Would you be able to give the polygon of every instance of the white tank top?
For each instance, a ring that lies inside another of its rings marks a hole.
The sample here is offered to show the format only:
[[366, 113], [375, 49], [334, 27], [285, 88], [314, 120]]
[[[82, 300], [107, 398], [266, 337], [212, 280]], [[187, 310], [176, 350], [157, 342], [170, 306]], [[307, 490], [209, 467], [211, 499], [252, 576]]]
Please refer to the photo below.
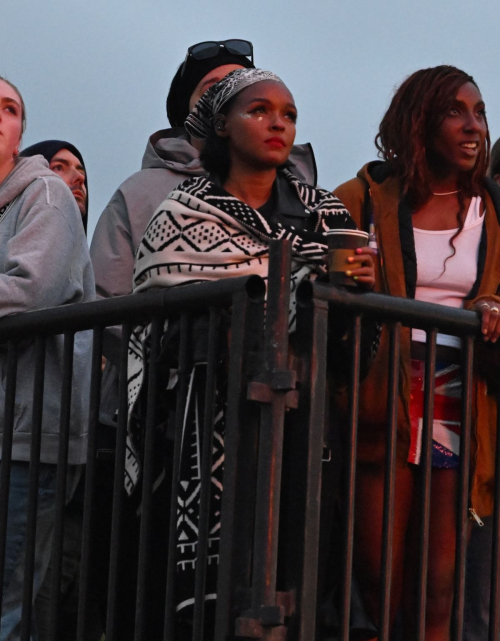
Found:
[[[459, 308], [463, 307], [463, 300], [470, 292], [477, 278], [477, 265], [480, 242], [484, 220], [481, 210], [481, 197], [473, 197], [470, 204], [462, 231], [453, 241], [455, 253], [450, 245], [450, 240], [458, 229], [449, 230], [431, 231], [414, 228], [415, 247], [417, 262], [417, 282], [415, 299], [422, 301]], [[437, 334], [437, 344], [461, 348], [460, 338], [444, 334]], [[425, 343], [426, 335], [423, 330], [412, 329], [412, 340]]]

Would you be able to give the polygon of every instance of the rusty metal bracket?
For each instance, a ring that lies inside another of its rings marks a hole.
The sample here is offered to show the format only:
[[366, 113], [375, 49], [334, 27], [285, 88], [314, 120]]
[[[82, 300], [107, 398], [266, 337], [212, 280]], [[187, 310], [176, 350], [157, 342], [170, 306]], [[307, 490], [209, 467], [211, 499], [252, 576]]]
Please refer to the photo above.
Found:
[[291, 617], [295, 613], [296, 609], [296, 594], [294, 590], [289, 591], [280, 591], [276, 592], [276, 597], [277, 605], [283, 608], [285, 618]]
[[286, 626], [266, 627], [261, 624], [259, 620], [255, 619], [241, 617], [236, 620], [236, 624], [235, 633], [237, 637], [246, 638], [261, 639], [267, 641], [286, 641], [287, 634], [287, 630]]
[[284, 624], [285, 614], [284, 608], [279, 605], [272, 605], [268, 606], [261, 606], [257, 608], [252, 608], [242, 613], [242, 618], [250, 620], [253, 619], [258, 621], [264, 627], [272, 627], [282, 625]]
[[237, 637], [248, 638], [262, 639], [263, 635], [263, 628], [261, 623], [256, 619], [247, 618], [243, 617], [236, 618], [235, 627], [235, 634]]
[[258, 379], [250, 382], [248, 388], [247, 399], [263, 403], [271, 403], [276, 393], [286, 393], [286, 406], [290, 408], [298, 408], [298, 390], [296, 390], [297, 374], [294, 370], [275, 370], [265, 374]]
[[[254, 381], [249, 383], [247, 396], [248, 400], [264, 403], [271, 403], [275, 392], [270, 385], [256, 381]], [[286, 397], [285, 401], [286, 407], [296, 409], [298, 406], [298, 390], [291, 390], [286, 392]]]
[[[236, 620], [236, 626], [235, 630], [236, 636], [247, 638], [253, 638], [280, 641], [286, 639], [286, 631], [285, 620], [294, 614], [296, 607], [295, 591], [276, 592], [276, 605], [272, 606], [265, 606], [255, 609], [251, 608], [242, 612], [242, 616]], [[248, 599], [251, 598], [251, 591], [245, 594], [240, 594], [241, 601], [248, 603]]]

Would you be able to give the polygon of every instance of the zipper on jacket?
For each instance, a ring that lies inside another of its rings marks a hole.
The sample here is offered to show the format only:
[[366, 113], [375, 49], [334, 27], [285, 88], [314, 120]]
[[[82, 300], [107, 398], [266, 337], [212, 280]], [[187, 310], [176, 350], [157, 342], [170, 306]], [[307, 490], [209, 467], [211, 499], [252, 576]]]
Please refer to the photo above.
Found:
[[387, 279], [385, 268], [385, 264], [383, 252], [381, 247], [379, 243], [378, 246], [378, 254], [381, 274], [383, 286], [384, 288], [384, 293], [389, 294], [390, 292], [389, 291]]
[[[471, 474], [469, 492], [469, 504], [472, 505], [472, 492], [474, 481], [475, 476], [477, 468], [477, 459], [478, 455], [477, 448], [477, 416], [473, 426], [474, 435], [476, 439], [476, 450], [474, 456], [474, 467]], [[478, 515], [473, 507], [469, 507], [469, 514], [471, 520], [475, 520], [479, 527], [483, 527], [484, 523]]]
[[471, 519], [475, 520], [480, 528], [484, 526], [484, 523], [473, 508], [471, 508], [473, 507], [469, 508], [469, 511]]

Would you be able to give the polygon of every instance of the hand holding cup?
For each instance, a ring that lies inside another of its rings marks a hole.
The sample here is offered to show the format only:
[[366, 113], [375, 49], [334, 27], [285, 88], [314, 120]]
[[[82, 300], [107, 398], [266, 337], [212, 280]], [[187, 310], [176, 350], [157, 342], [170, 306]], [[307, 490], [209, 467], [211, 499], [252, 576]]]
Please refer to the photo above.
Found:
[[331, 230], [326, 235], [329, 249], [328, 254], [328, 267], [330, 283], [337, 286], [352, 286], [362, 285], [368, 289], [373, 289], [375, 282], [374, 256], [377, 254], [376, 250], [367, 246], [369, 234], [358, 230]]
[[377, 250], [367, 246], [365, 247], [355, 249], [355, 257], [348, 257], [347, 261], [351, 266], [346, 271], [346, 276], [350, 277], [358, 284], [362, 285], [368, 289], [373, 290], [375, 283], [375, 277], [374, 258], [377, 254]]

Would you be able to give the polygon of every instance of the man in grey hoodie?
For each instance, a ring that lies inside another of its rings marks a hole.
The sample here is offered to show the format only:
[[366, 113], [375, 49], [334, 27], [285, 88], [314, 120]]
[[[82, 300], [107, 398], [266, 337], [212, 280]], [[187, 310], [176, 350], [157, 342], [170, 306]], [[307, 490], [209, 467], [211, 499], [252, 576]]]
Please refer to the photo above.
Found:
[[[228, 40], [221, 42], [203, 42], [189, 47], [185, 60], [179, 67], [172, 81], [167, 100], [167, 115], [174, 128], [157, 131], [149, 139], [142, 162], [142, 169], [130, 177], [121, 184], [102, 213], [93, 235], [91, 246], [91, 255], [95, 273], [97, 297], [106, 298], [131, 293], [135, 253], [149, 221], [157, 208], [174, 188], [186, 179], [205, 174], [200, 161], [200, 142], [191, 138], [184, 129], [184, 121], [198, 100], [208, 88], [235, 69], [243, 67], [253, 67], [253, 49], [250, 42], [242, 40]], [[316, 184], [316, 167], [311, 145], [294, 145], [289, 163], [292, 171], [299, 180], [312, 185]], [[117, 379], [116, 370], [109, 368], [104, 374], [100, 422], [108, 425], [116, 425], [117, 391]]]
[[[18, 158], [20, 138], [24, 127], [24, 104], [18, 90], [4, 79], [0, 78], [0, 317], [37, 309], [93, 300], [95, 296], [94, 278], [80, 213], [70, 189], [49, 168], [45, 159], [40, 156]], [[19, 639], [23, 585], [30, 451], [32, 434], [35, 345], [33, 340], [25, 340], [18, 347], [17, 377], [4, 576], [0, 641]], [[59, 447], [60, 402], [63, 367], [63, 336], [46, 338], [46, 346], [38, 502], [33, 593], [37, 594], [50, 557], [55, 504], [56, 466]], [[68, 495], [73, 491], [86, 458], [91, 335], [88, 331], [75, 334], [68, 463]], [[5, 405], [5, 379], [0, 384], [0, 408]], [[3, 441], [4, 415], [0, 412], [0, 449]], [[0, 372], [5, 372], [5, 352], [0, 349]]]
[[[92, 239], [91, 253], [96, 279], [97, 297], [106, 298], [131, 293], [135, 254], [149, 221], [158, 207], [172, 190], [187, 178], [203, 175], [204, 171], [199, 157], [200, 151], [199, 141], [191, 140], [184, 128], [184, 121], [196, 102], [209, 87], [235, 69], [253, 67], [253, 49], [251, 43], [241, 40], [228, 40], [221, 42], [203, 42], [190, 47], [172, 82], [167, 100], [167, 114], [173, 128], [156, 132], [149, 139], [142, 163], [142, 169], [127, 179], [116, 191], [100, 217]], [[155, 639], [163, 628], [164, 582], [162, 566], [166, 563], [164, 539], [167, 524], [157, 521], [166, 513], [169, 491], [164, 482], [155, 493], [155, 501], [164, 501], [163, 510], [158, 511], [153, 536], [151, 558], [155, 558], [155, 566], [149, 582], [156, 587], [151, 591], [149, 622], [150, 626], [149, 637]], [[100, 414], [103, 455], [112, 446], [116, 430], [116, 412], [118, 405], [118, 369], [108, 361], [103, 376]], [[316, 168], [310, 145], [296, 145], [291, 155], [291, 170], [301, 181], [316, 185]], [[137, 582], [131, 569], [130, 578], [122, 579], [120, 588], [125, 592], [118, 597], [123, 606], [118, 637], [123, 640], [132, 636], [133, 626], [135, 594], [127, 594], [127, 587]], [[134, 567], [133, 555], [137, 553], [133, 532], [137, 529], [136, 511], [132, 509], [121, 542], [126, 546], [130, 569]], [[100, 499], [103, 503], [99, 519], [103, 525], [110, 510], [105, 500], [106, 477], [112, 478], [110, 469], [106, 470], [103, 460]], [[113, 360], [114, 355], [111, 349], [104, 354]], [[110, 527], [101, 526], [101, 534]]]
[[30, 157], [36, 155], [42, 155], [47, 161], [51, 170], [58, 175], [68, 186], [72, 192], [81, 214], [84, 227], [87, 231], [88, 215], [88, 185], [87, 174], [83, 157], [79, 150], [71, 143], [65, 141], [52, 139], [42, 141], [23, 149], [20, 154], [21, 157]]

